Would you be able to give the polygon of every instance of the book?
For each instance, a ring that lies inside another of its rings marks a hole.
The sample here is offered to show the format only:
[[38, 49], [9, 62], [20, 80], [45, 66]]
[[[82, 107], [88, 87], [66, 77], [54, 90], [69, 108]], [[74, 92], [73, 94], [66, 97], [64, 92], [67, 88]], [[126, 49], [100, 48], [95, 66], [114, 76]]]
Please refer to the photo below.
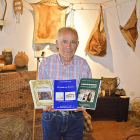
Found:
[[30, 80], [29, 82], [31, 91], [34, 104], [35, 108], [36, 109], [40, 109], [44, 108], [48, 105], [52, 105], [53, 107], [54, 101], [54, 93], [53, 88], [54, 90], [53, 85], [53, 81], [51, 80]]
[[40, 109], [44, 108], [48, 105], [52, 105], [52, 109], [53, 108], [57, 110], [64, 110], [62, 111], [69, 110], [76, 110], [78, 106], [79, 107], [85, 106], [84, 107], [87, 109], [93, 109], [93, 111], [96, 107], [96, 104], [100, 87], [101, 80], [99, 79], [85, 78], [81, 78], [79, 86], [77, 91], [76, 83], [76, 79], [68, 80], [30, 80], [29, 82], [33, 100], [35, 108], [36, 109]]
[[76, 79], [71, 79], [73, 80], [54, 80], [54, 109], [59, 110], [73, 110], [77, 109], [77, 92], [76, 83]]
[[86, 78], [82, 78], [80, 81], [80, 82], [77, 93], [77, 107], [80, 107], [84, 106], [84, 108], [89, 109], [95, 110], [97, 101], [98, 95], [100, 88], [101, 83], [101, 79]]

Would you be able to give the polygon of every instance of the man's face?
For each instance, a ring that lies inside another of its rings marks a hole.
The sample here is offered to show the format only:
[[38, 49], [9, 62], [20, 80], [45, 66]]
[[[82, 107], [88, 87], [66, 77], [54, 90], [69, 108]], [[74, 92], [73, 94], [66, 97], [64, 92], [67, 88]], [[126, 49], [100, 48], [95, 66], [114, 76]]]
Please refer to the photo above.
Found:
[[56, 44], [59, 49], [60, 55], [60, 56], [66, 60], [70, 60], [74, 55], [76, 51], [79, 44], [78, 38], [76, 33], [74, 31], [70, 30], [65, 30], [61, 31], [59, 38], [59, 40], [56, 40]]

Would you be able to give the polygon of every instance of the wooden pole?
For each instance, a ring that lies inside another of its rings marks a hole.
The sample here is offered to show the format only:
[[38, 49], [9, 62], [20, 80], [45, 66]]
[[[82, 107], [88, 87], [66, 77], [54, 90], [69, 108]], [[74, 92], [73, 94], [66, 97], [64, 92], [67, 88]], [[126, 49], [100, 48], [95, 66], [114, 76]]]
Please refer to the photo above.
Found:
[[40, 61], [38, 56], [37, 61], [37, 68], [36, 77], [36, 81], [37, 79], [38, 73], [39, 61]]
[[[34, 105], [33, 116], [33, 133], [32, 140], [34, 140], [35, 127], [35, 118], [36, 112], [35, 107]], [[40, 61], [38, 56], [37, 61], [37, 66], [36, 79], [37, 80], [38, 73], [39, 61]]]
[[34, 105], [33, 116], [33, 133], [32, 140], [34, 140], [34, 136], [35, 128], [35, 107]]

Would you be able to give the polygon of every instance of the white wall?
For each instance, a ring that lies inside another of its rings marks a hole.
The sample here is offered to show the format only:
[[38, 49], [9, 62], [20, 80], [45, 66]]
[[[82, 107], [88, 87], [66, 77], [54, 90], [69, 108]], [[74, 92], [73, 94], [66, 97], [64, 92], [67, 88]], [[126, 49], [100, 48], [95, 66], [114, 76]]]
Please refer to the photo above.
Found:
[[[140, 75], [140, 37], [138, 37], [135, 52], [128, 46], [119, 29], [119, 22], [116, 9], [115, 0], [105, 4], [107, 6], [103, 6], [104, 22], [107, 39], [107, 55], [104, 57], [98, 57], [90, 55], [85, 55], [84, 50], [89, 36], [93, 28], [97, 18], [99, 10], [99, 6], [85, 4], [85, 5], [79, 4], [81, 5], [74, 5], [74, 9], [82, 9], [75, 11], [75, 26], [79, 34], [79, 39], [80, 43], [76, 54], [86, 59], [91, 67], [92, 73], [94, 78], [100, 78], [101, 76], [108, 77], [116, 77], [116, 76], [120, 77], [121, 81], [119, 88], [124, 88], [128, 96], [130, 96], [131, 100], [136, 97], [140, 95], [140, 87], [139, 83]], [[16, 17], [15, 17], [12, 4], [13, 4], [13, 0], [7, 0], [7, 9], [5, 17], [6, 22], [3, 28], [0, 32], [0, 55], [4, 48], [12, 48], [13, 57], [19, 52], [17, 51], [22, 51], [26, 53], [29, 58], [28, 69], [29, 71], [36, 70], [37, 65], [37, 61], [34, 57], [34, 50], [36, 45], [33, 41], [34, 16], [33, 8], [27, 3], [23, 0], [23, 4], [24, 6], [22, 15], [18, 14], [18, 23], [16, 23]], [[135, 0], [117, 0], [118, 6], [118, 11], [121, 25], [124, 26], [131, 14], [134, 8], [135, 4]], [[95, 3], [101, 3], [107, 0], [78, 0], [75, 2], [90, 3], [88, 2]], [[138, 5], [140, 5], [140, 1], [137, 2], [138, 31], [140, 34], [140, 9]], [[0, 1], [0, 18], [1, 20], [4, 7], [4, 1]], [[59, 4], [67, 5], [69, 4], [62, 0], [58, 0]], [[38, 2], [40, 0], [25, 0], [31, 3]], [[131, 90], [135, 92], [135, 95], [130, 95]], [[66, 0], [71, 2], [72, 4], [75, 0]], [[48, 44], [42, 44], [43, 47]], [[87, 9], [93, 9], [91, 10], [85, 10]]]

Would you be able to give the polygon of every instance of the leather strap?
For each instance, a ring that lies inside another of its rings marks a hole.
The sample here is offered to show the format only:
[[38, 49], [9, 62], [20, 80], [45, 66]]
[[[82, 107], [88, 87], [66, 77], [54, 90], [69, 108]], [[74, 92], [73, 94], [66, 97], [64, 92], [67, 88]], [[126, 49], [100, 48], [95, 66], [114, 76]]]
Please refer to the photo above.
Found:
[[[7, 2], [8, 1], [4, 0], [5, 2], [5, 8], [2, 20], [4, 21], [5, 15], [7, 8]], [[0, 29], [2, 30], [3, 26], [4, 25], [0, 25]]]

